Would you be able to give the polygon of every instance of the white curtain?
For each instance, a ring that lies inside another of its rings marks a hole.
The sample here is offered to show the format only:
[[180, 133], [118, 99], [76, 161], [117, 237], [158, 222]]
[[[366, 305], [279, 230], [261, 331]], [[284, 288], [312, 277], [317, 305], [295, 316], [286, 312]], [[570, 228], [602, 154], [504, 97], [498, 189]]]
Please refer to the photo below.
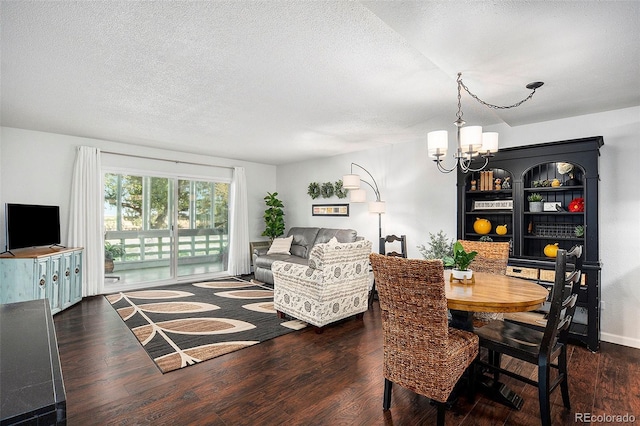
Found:
[[232, 275], [250, 274], [249, 232], [248, 227], [248, 210], [247, 193], [245, 171], [243, 167], [235, 167], [230, 190], [230, 208], [229, 217], [230, 223], [229, 240], [229, 273]]
[[100, 150], [92, 147], [79, 146], [77, 150], [72, 182], [67, 244], [71, 247], [84, 247], [83, 265], [83, 296], [102, 294], [104, 287], [104, 259], [102, 211], [103, 202], [102, 195], [102, 182]]

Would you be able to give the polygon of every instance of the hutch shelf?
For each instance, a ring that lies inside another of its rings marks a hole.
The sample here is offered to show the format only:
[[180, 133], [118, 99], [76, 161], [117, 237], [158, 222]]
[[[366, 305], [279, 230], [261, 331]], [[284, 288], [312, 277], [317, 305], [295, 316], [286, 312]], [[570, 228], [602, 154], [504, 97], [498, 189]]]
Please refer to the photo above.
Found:
[[[478, 240], [483, 236], [474, 231], [474, 223], [478, 218], [491, 221], [491, 231], [486, 235], [494, 241], [508, 241], [511, 245], [508, 274], [534, 280], [548, 287], [553, 285], [554, 258], [545, 256], [545, 247], [557, 244], [559, 248], [568, 249], [577, 244], [583, 245], [583, 284], [580, 291], [578, 305], [571, 329], [572, 339], [586, 345], [592, 352], [599, 349], [600, 319], [599, 311], [600, 297], [600, 263], [598, 239], [598, 187], [599, 181], [598, 162], [603, 140], [600, 136], [503, 149], [497, 152], [483, 172], [458, 173], [457, 182], [458, 222], [458, 239]], [[528, 322], [540, 327], [542, 313], [514, 315], [509, 320]], [[528, 203], [532, 194], [540, 195], [543, 199], [542, 211], [538, 211]], [[495, 229], [499, 225], [507, 225], [507, 234], [498, 235]]]

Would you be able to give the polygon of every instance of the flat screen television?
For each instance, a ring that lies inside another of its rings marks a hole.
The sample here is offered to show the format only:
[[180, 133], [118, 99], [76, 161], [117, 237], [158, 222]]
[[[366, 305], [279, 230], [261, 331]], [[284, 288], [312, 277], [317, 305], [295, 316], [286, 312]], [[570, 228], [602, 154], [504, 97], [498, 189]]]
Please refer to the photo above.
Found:
[[61, 240], [60, 235], [60, 221], [59, 206], [35, 205], [6, 203], [6, 232], [7, 250], [29, 247], [33, 247], [60, 244]]

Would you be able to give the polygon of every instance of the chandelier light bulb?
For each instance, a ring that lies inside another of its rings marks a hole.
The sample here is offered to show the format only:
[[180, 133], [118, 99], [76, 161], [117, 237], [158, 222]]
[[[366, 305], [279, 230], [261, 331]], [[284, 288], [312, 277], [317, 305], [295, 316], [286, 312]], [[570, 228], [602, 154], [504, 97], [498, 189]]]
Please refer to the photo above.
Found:
[[439, 130], [427, 133], [428, 147], [428, 155], [431, 157], [438, 158], [438, 156], [442, 156], [446, 155], [448, 146], [448, 132], [445, 130]]
[[498, 151], [498, 144], [499, 134], [496, 132], [486, 132], [482, 134], [482, 146], [480, 150], [480, 154], [487, 154], [494, 153]]

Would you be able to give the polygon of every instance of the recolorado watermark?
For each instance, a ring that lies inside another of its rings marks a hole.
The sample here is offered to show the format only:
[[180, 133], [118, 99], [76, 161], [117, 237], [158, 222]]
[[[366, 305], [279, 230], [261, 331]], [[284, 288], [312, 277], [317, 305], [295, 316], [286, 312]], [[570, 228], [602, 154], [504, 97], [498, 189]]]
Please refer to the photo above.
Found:
[[588, 412], [582, 413], [575, 412], [574, 421], [577, 423], [609, 423], [616, 424], [631, 423], [635, 423], [636, 419], [635, 415], [627, 413], [623, 414], [593, 414]]

